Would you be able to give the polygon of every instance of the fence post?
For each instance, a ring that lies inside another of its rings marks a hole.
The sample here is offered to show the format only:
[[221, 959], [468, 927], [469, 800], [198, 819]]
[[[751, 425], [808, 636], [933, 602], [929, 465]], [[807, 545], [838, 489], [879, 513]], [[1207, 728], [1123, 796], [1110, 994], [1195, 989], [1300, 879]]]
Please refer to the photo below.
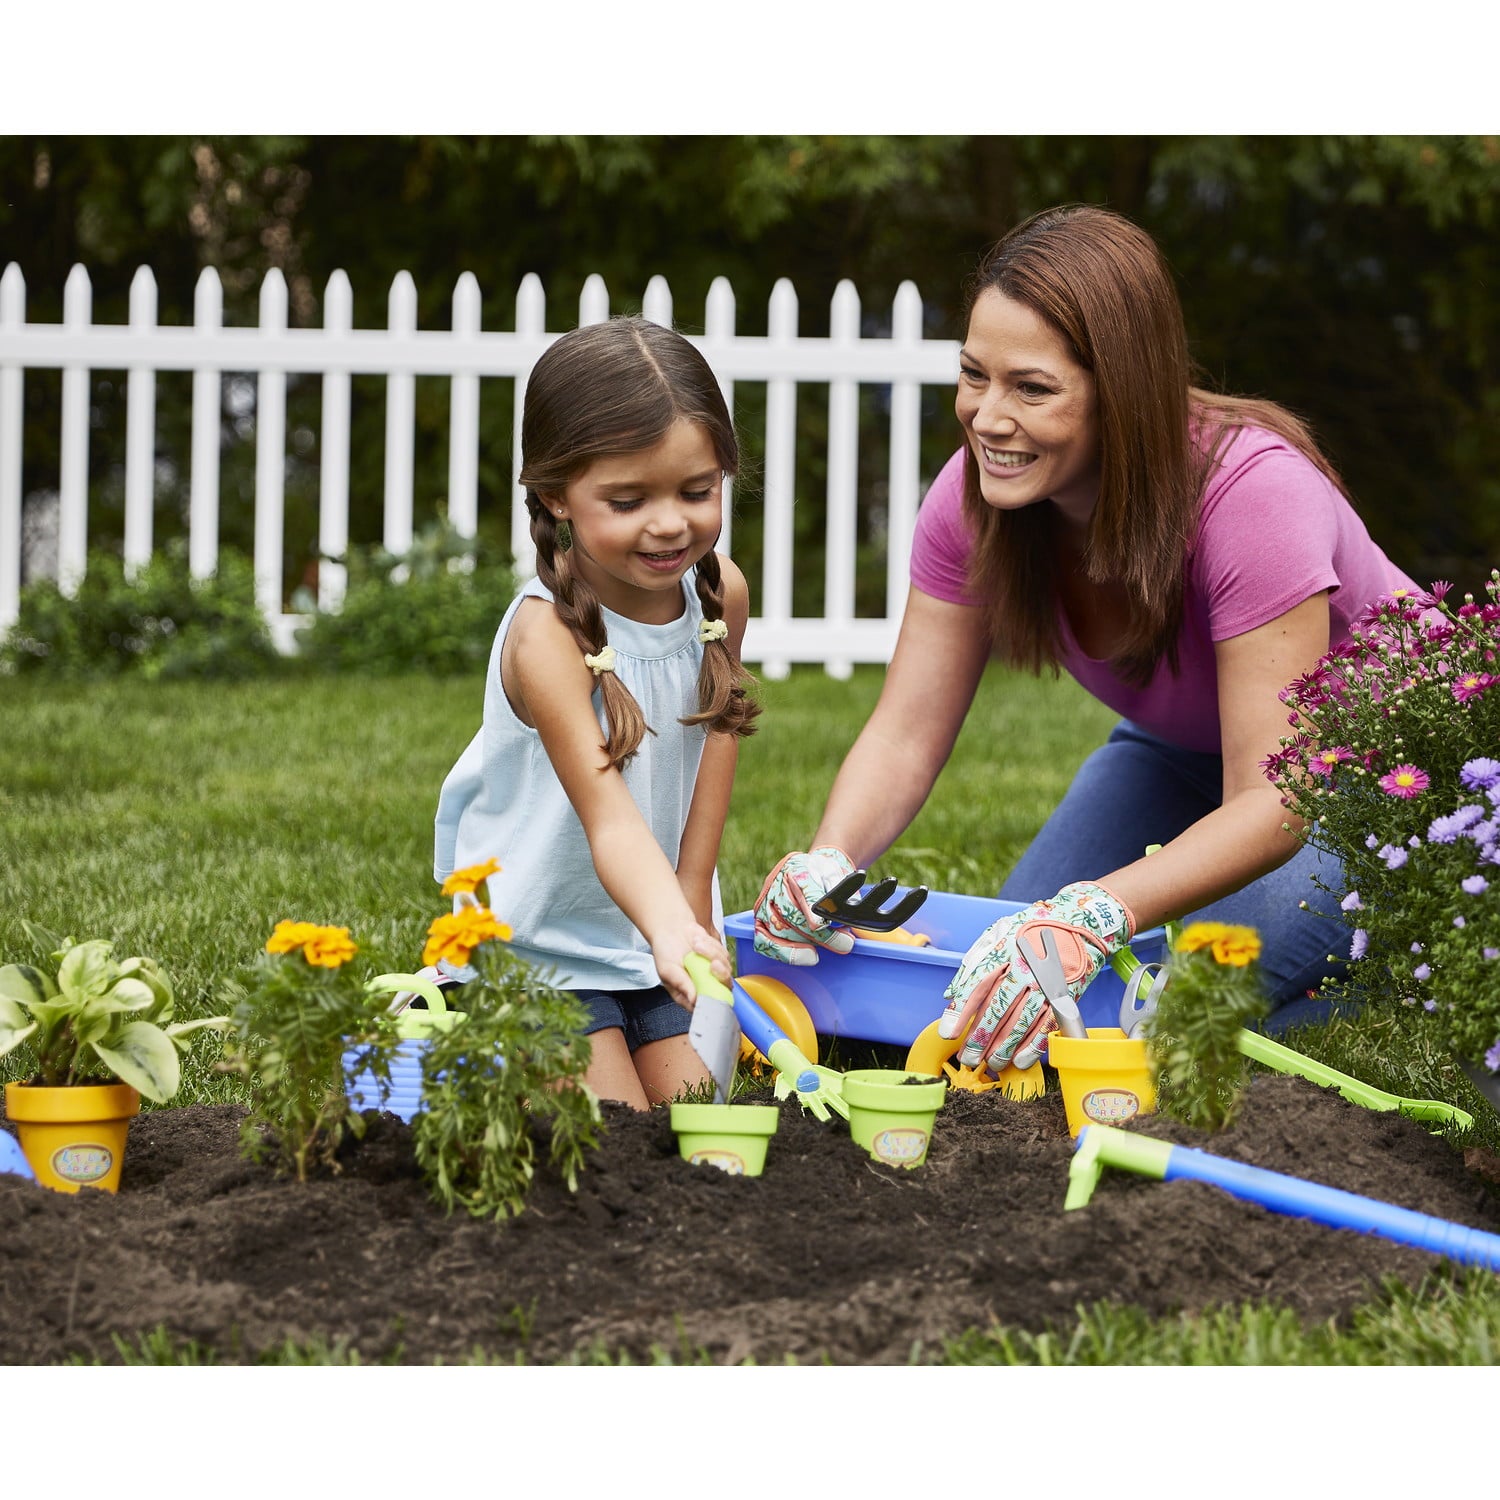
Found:
[[[222, 371], [216, 366], [198, 366], [193, 372], [190, 476], [189, 559], [191, 577], [202, 579], [213, 575], [217, 568], [222, 386]], [[215, 268], [205, 267], [197, 279], [194, 297], [194, 337], [213, 337], [222, 328], [222, 284]]]
[[[86, 571], [88, 458], [90, 407], [89, 394], [90, 370], [86, 359], [68, 361], [63, 365], [60, 476], [60, 498], [58, 584], [64, 595], [74, 595]], [[76, 336], [80, 349], [87, 346], [86, 334], [91, 322], [91, 284], [84, 266], [75, 263], [65, 282], [63, 323], [68, 332]]]
[[[454, 373], [450, 385], [449, 461], [447, 509], [449, 522], [460, 535], [471, 538], [477, 533], [477, 519], [479, 378], [474, 374]], [[481, 296], [478, 282], [472, 272], [464, 271], [457, 280], [453, 297], [452, 331], [455, 342], [476, 339], [481, 327]]]
[[[398, 557], [410, 551], [412, 536], [413, 489], [414, 374], [397, 372], [387, 375], [383, 547]], [[395, 338], [415, 333], [416, 326], [416, 290], [410, 273], [404, 270], [396, 274], [388, 297], [388, 329]]]
[[[318, 608], [326, 612], [339, 609], [347, 588], [347, 560], [350, 450], [350, 373], [345, 370], [327, 370], [322, 377], [320, 446]], [[338, 338], [352, 332], [352, 288], [346, 272], [337, 268], [329, 277], [324, 299], [323, 334]]]
[[[282, 613], [284, 527], [285, 431], [285, 372], [265, 356], [257, 380], [255, 423], [256, 462], [255, 479], [254, 565], [257, 604], [274, 629]], [[273, 266], [263, 280], [259, 301], [259, 335], [269, 340], [278, 340], [285, 332], [287, 324], [287, 288], [282, 272]]]
[[[519, 478], [522, 459], [522, 420], [528, 374], [523, 371], [515, 376], [513, 408], [511, 542], [513, 561], [518, 580], [527, 580], [535, 574], [535, 550], [531, 539], [529, 515], [525, 505], [525, 489]], [[523, 279], [518, 290], [516, 308], [516, 332], [518, 336], [541, 339], [545, 332], [545, 295], [539, 276], [529, 272]]]
[[[722, 341], [726, 344], [733, 339], [736, 319], [736, 299], [732, 288], [725, 276], [714, 277], [708, 290], [705, 312], [705, 341], [711, 344]], [[727, 476], [723, 480], [722, 499], [722, 525], [717, 550], [731, 556], [731, 524], [733, 497], [733, 477]], [[718, 375], [719, 384], [732, 422], [734, 418], [734, 381]]]
[[665, 277], [654, 275], [648, 280], [643, 299], [642, 314], [645, 319], [664, 327], [671, 328], [673, 324], [674, 310], [672, 293]]
[[[827, 469], [824, 623], [836, 633], [847, 630], [854, 620], [854, 587], [857, 540], [858, 383], [847, 378], [830, 381]], [[835, 344], [853, 344], [860, 335], [860, 301], [853, 283], [845, 278], [837, 284], [830, 309], [830, 336]], [[837, 679], [849, 678], [853, 661], [843, 654], [832, 654], [825, 659], [825, 672]]]
[[605, 322], [609, 316], [609, 292], [601, 275], [594, 273], [587, 277], [580, 294], [579, 313], [579, 327]]
[[[155, 366], [139, 361], [130, 366], [127, 378], [127, 414], [123, 558], [126, 575], [133, 577], [138, 568], [149, 562], [152, 554], [155, 454]], [[141, 265], [133, 277], [129, 295], [129, 325], [133, 333], [148, 335], [157, 325], [157, 286], [150, 268]]]
[[[8, 628], [18, 618], [23, 534], [22, 530], [23, 424], [24, 367], [19, 363], [0, 358], [0, 631]], [[0, 350], [4, 349], [6, 332], [18, 331], [24, 322], [25, 284], [19, 264], [10, 262], [0, 276]]]
[[[892, 380], [889, 459], [886, 618], [893, 623], [902, 619], [909, 587], [909, 555], [919, 496], [921, 383], [912, 379]], [[923, 306], [916, 284], [908, 280], [900, 283], [893, 302], [892, 339], [896, 346], [921, 342]]]
[[[766, 408], [764, 518], [764, 573], [762, 587], [762, 620], [769, 626], [785, 628], [791, 621], [793, 568], [793, 511], [795, 496], [796, 381], [790, 376], [774, 376], [767, 381]], [[768, 342], [791, 347], [797, 336], [798, 300], [790, 279], [780, 277], [774, 284], [769, 303]], [[761, 659], [762, 673], [771, 680], [786, 678], [791, 668], [786, 656], [772, 655]]]

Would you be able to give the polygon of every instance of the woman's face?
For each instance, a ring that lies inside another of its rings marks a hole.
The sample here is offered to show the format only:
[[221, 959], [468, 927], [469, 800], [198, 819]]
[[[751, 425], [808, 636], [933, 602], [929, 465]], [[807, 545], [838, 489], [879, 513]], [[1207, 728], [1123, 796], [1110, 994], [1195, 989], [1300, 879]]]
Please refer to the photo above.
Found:
[[1099, 449], [1096, 391], [1093, 375], [1076, 361], [1061, 335], [1029, 308], [991, 287], [976, 299], [962, 349], [955, 412], [967, 435], [985, 504], [1008, 511], [1051, 500], [1072, 524], [1085, 527], [1098, 501]]

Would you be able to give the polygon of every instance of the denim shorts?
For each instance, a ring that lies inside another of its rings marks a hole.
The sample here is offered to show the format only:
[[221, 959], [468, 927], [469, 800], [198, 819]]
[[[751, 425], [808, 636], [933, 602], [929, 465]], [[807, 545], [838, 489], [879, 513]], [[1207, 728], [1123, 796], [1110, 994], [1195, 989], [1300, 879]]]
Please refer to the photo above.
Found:
[[582, 1031], [588, 1034], [611, 1028], [621, 1029], [630, 1052], [634, 1052], [644, 1045], [687, 1033], [691, 1023], [690, 1013], [677, 1003], [663, 986], [658, 985], [648, 989], [617, 991], [582, 989], [572, 991], [589, 1011], [589, 1018]]

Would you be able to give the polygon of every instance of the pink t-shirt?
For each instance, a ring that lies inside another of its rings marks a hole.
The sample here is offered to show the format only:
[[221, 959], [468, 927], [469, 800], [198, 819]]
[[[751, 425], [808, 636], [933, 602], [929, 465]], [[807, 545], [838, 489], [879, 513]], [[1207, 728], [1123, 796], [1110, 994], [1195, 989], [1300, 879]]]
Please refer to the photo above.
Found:
[[[1352, 620], [1380, 595], [1414, 583], [1387, 559], [1347, 500], [1292, 446], [1268, 431], [1247, 427], [1230, 438], [1204, 491], [1196, 536], [1189, 556], [1176, 675], [1163, 662], [1145, 689], [1118, 679], [1108, 662], [1089, 657], [1078, 646], [1064, 611], [1060, 609], [1061, 665], [1097, 699], [1156, 737], [1189, 750], [1218, 752], [1221, 747], [1214, 644], [1261, 626], [1321, 590], [1330, 589], [1330, 645], [1346, 640]], [[910, 567], [913, 585], [939, 599], [969, 606], [978, 602], [968, 593], [966, 565], [973, 538], [962, 517], [963, 448], [944, 465], [925, 496], [916, 521]]]

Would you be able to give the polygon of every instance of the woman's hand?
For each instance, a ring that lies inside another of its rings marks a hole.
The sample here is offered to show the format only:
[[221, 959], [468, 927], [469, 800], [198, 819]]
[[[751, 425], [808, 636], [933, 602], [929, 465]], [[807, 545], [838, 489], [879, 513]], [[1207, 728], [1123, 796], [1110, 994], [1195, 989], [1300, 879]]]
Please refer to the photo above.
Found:
[[729, 985], [733, 974], [727, 950], [717, 934], [694, 920], [679, 924], [667, 924], [652, 934], [652, 956], [659, 978], [676, 1003], [689, 1011], [693, 1011], [698, 995], [697, 987], [682, 964], [683, 956], [694, 952], [708, 959], [711, 972], [722, 984]]
[[977, 1015], [958, 1060], [962, 1066], [977, 1067], [982, 1060], [997, 1074], [1007, 1062], [1023, 1069], [1036, 1064], [1057, 1021], [1018, 944], [1024, 935], [1030, 948], [1041, 952], [1041, 932], [1048, 929], [1056, 940], [1067, 988], [1075, 1002], [1111, 954], [1126, 945], [1136, 930], [1133, 914], [1111, 893], [1093, 882], [1076, 882], [1051, 899], [1039, 901], [990, 925], [970, 947], [944, 994], [950, 1005], [939, 1020], [939, 1034], [949, 1039], [962, 1035]]
[[810, 851], [787, 854], [769, 873], [755, 907], [754, 949], [759, 953], [795, 966], [810, 966], [818, 962], [817, 946], [842, 954], [852, 949], [854, 937], [813, 910], [813, 906], [831, 888], [854, 871], [854, 864], [842, 850], [832, 846], [819, 846]]

